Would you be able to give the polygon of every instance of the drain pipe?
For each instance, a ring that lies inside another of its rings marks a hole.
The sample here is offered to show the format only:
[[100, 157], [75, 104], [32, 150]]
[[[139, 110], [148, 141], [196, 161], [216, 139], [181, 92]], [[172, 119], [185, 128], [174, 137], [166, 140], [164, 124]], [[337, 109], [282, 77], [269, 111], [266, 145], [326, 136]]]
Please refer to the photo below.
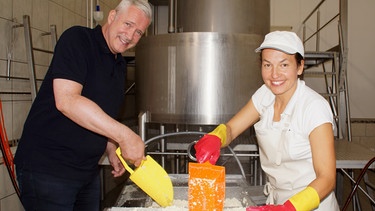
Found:
[[175, 33], [175, 0], [169, 0], [168, 21], [168, 33]]
[[93, 7], [94, 9], [93, 4], [93, 0], [91, 0], [90, 3], [90, 9], [89, 7], [90, 11], [90, 28], [93, 28]]
[[153, 28], [152, 35], [157, 35], [158, 33], [158, 18], [159, 6], [154, 6], [153, 15], [154, 16], [153, 21]]
[[147, 116], [147, 112], [140, 112], [138, 116], [138, 127], [139, 129], [138, 133], [143, 141], [145, 141], [146, 137], [146, 128]]

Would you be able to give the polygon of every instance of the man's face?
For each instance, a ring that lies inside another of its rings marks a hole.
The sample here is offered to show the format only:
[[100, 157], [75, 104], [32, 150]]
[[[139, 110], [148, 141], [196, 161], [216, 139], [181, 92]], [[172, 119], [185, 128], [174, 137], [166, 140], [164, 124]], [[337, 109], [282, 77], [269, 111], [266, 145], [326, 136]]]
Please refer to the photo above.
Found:
[[136, 45], [146, 30], [150, 22], [145, 13], [134, 6], [130, 6], [126, 11], [117, 11], [113, 10], [109, 13], [108, 20], [108, 30], [105, 36], [108, 45], [112, 53], [116, 54], [118, 53], [122, 53]]

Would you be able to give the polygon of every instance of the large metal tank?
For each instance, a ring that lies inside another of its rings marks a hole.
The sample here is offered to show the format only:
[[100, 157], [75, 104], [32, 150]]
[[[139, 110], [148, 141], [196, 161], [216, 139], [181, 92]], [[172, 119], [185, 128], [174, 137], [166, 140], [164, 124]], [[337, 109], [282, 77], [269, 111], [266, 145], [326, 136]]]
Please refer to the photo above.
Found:
[[149, 122], [215, 125], [229, 120], [251, 97], [254, 92], [262, 83], [259, 65], [259, 56], [253, 51], [261, 42], [269, 29], [269, 1], [263, 0], [191, 0], [187, 1], [177, 1], [177, 26], [179, 33], [152, 35], [142, 38], [136, 49], [136, 92], [137, 104], [140, 112], [148, 112]]
[[257, 34], [264, 35], [269, 32], [270, 26], [270, 4], [269, 0], [177, 0], [177, 31], [182, 32], [216, 32], [233, 34], [234, 33]]

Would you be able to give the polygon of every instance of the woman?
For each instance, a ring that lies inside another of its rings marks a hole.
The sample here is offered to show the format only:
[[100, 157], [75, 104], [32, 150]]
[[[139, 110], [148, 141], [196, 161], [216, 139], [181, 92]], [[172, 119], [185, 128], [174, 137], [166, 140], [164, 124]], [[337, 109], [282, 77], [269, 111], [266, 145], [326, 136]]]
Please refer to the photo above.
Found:
[[259, 146], [260, 158], [262, 169], [266, 173], [268, 181], [265, 187], [265, 192], [268, 196], [267, 205], [259, 207], [248, 207], [248, 211], [267, 210], [328, 210], [332, 211], [339, 210], [333, 190], [336, 182], [336, 173], [333, 128], [334, 128], [333, 117], [329, 104], [323, 97], [305, 85], [304, 81], [297, 77], [303, 73], [304, 61], [304, 50], [302, 42], [294, 32], [277, 31], [266, 34], [264, 42], [255, 51], [261, 53], [261, 68], [264, 85], [257, 90], [247, 104], [226, 124], [220, 124], [215, 130], [201, 138], [195, 146], [197, 160], [202, 163], [208, 161], [215, 164], [220, 154], [220, 148], [227, 146], [239, 135], [254, 124]]

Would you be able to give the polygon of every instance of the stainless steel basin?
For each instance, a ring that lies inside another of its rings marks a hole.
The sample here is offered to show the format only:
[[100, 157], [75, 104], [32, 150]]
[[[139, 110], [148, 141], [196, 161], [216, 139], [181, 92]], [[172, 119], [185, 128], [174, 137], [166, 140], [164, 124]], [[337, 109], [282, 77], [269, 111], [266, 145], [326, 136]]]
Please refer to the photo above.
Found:
[[[176, 210], [174, 211], [183, 210], [188, 210], [188, 174], [171, 174], [170, 177], [172, 181], [174, 188], [174, 199], [176, 203], [170, 207], [162, 208], [157, 205], [152, 199], [134, 184], [130, 183], [125, 185], [115, 204], [113, 208], [108, 208], [107, 211], [134, 210]], [[249, 195], [250, 186], [248, 184], [241, 175], [226, 175], [226, 194], [225, 192], [226, 199], [224, 205], [224, 210], [243, 210], [248, 206], [254, 205], [254, 203], [251, 199]]]

